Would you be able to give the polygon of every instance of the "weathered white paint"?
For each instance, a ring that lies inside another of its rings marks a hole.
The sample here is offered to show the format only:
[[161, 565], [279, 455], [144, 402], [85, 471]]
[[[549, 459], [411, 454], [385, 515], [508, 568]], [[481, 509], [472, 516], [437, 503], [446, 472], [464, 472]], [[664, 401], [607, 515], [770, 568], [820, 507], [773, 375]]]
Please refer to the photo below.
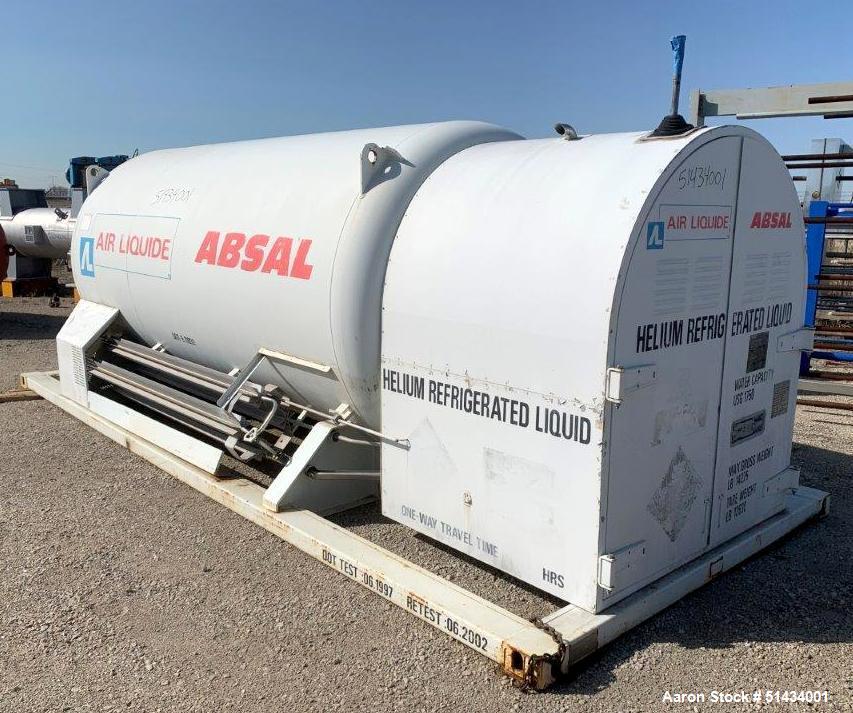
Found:
[[[780, 157], [759, 134], [739, 127], [708, 128], [661, 140], [638, 133], [527, 141], [489, 124], [452, 122], [170, 150], [137, 157], [116, 169], [83, 206], [75, 236], [75, 278], [84, 297], [116, 308], [137, 335], [179, 356], [226, 372], [246, 364], [259, 351], [284, 355], [261, 366], [252, 379], [279, 385], [293, 400], [324, 410], [349, 404], [360, 421], [411, 446], [382, 448], [383, 513], [575, 605], [598, 612], [785, 508], [785, 491], [764, 485], [788, 469], [799, 353], [778, 343], [802, 327], [805, 266], [802, 223], [797, 197]], [[306, 481], [300, 474], [314, 454], [286, 472], [269, 494], [269, 505], [327, 502], [310, 496], [350, 486]], [[289, 246], [288, 274], [278, 274], [269, 261], [272, 244]], [[737, 327], [758, 310], [767, 312], [767, 326]], [[134, 254], [133, 241], [155, 247], [160, 256]], [[769, 318], [782, 305], [786, 319]], [[469, 399], [454, 407], [453, 392]]]
[[[72, 249], [75, 284], [84, 299], [119, 308], [130, 326], [150, 346], [160, 341], [170, 353], [227, 372], [245, 365], [260, 347], [279, 352], [333, 368], [321, 374], [296, 362], [265, 364], [255, 378], [282, 386], [289, 395], [316, 408], [333, 409], [346, 402], [365, 425], [378, 427], [378, 385], [381, 295], [388, 252], [407, 202], [433, 169], [452, 154], [474, 144], [520, 138], [515, 133], [481, 122], [449, 122], [278, 138], [157, 151], [141, 155], [116, 168], [87, 199], [79, 216]], [[196, 260], [209, 231], [217, 231], [220, 254], [228, 233], [268, 237], [263, 260], [254, 271], [252, 255], [243, 250], [234, 268]], [[291, 239], [289, 276], [263, 272], [269, 250], [279, 237]], [[131, 236], [160, 240], [147, 256], [129, 253]], [[377, 151], [377, 163], [366, 165], [361, 154], [368, 143], [390, 149]], [[82, 270], [79, 258], [84, 243], [93, 250], [93, 270]], [[169, 243], [164, 259], [162, 244]]]
[[[467, 148], [438, 167], [411, 201], [392, 248], [383, 303], [383, 428], [412, 443], [408, 453], [383, 447], [382, 503], [385, 515], [589, 611], [601, 610], [784, 508], [784, 494], [761, 486], [789, 466], [799, 353], [776, 350], [777, 338], [802, 327], [805, 268], [802, 219], [796, 194], [778, 153], [753, 130], [722, 126], [657, 141], [638, 133], [498, 143]], [[432, 388], [470, 390], [482, 402], [504, 399], [529, 412], [529, 421], [482, 414], [476, 403], [459, 408]], [[785, 303], [789, 321], [732, 335], [737, 313]], [[546, 413], [590, 429], [589, 443], [542, 432]], [[749, 467], [747, 479], [729, 490], [730, 468], [766, 449], [773, 451]], [[767, 344], [760, 370], [746, 364], [752, 338], [764, 332]], [[782, 413], [771, 417], [775, 387], [788, 380], [790, 391], [780, 387]], [[755, 214], [769, 214], [778, 225], [751, 229]], [[737, 384], [759, 375], [762, 380], [748, 385], [752, 398], [735, 403], [746, 391]], [[740, 433], [755, 430], [733, 446], [730, 435], [736, 422]]]
[[829, 502], [828, 494], [809, 488], [799, 488], [787, 497], [784, 511], [610, 608], [606, 614], [592, 614], [572, 605], [543, 616], [543, 621], [557, 630], [567, 646], [562, 661], [557, 661], [558, 645], [548, 634], [532, 623], [307, 510], [293, 509], [275, 514], [263, 506], [264, 488], [240, 477], [219, 479], [64, 396], [57, 378], [47, 373], [23, 374], [24, 386], [134, 453], [235, 512], [243, 516], [420, 619], [498, 663], [504, 673], [543, 689], [553, 683], [557, 668], [565, 669], [717, 576], [755, 554], [816, 515], [827, 513]]

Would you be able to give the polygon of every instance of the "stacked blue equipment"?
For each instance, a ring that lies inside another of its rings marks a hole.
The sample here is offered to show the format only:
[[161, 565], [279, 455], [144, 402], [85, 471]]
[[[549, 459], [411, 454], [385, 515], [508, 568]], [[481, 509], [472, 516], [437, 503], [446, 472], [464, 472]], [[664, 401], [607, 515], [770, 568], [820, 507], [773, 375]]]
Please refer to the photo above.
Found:
[[[833, 297], [824, 293], [847, 293], [853, 290], [849, 285], [853, 280], [853, 271], [850, 267], [825, 263], [824, 258], [834, 256], [825, 254], [826, 230], [827, 224], [839, 223], [843, 224], [853, 221], [853, 203], [833, 203], [813, 199], [809, 206], [809, 215], [807, 219], [806, 242], [808, 278], [808, 289], [806, 301], [805, 326], [815, 327], [818, 307], [833, 309], [843, 312], [853, 312], [853, 306], [847, 297]], [[811, 358], [825, 359], [842, 362], [853, 362], [853, 338], [842, 333], [820, 335], [818, 349], [803, 354], [801, 365], [801, 376], [809, 373]], [[843, 235], [830, 234], [830, 238], [850, 239]], [[829, 285], [825, 281], [841, 281], [844, 285]], [[829, 267], [833, 272], [824, 272]]]
[[86, 166], [96, 165], [108, 171], [111, 171], [118, 166], [128, 160], [129, 156], [125, 155], [114, 155], [97, 158], [89, 156], [85, 156], [75, 157], [70, 160], [70, 165], [66, 172], [66, 179], [72, 188], [85, 188], [85, 178], [84, 174]]

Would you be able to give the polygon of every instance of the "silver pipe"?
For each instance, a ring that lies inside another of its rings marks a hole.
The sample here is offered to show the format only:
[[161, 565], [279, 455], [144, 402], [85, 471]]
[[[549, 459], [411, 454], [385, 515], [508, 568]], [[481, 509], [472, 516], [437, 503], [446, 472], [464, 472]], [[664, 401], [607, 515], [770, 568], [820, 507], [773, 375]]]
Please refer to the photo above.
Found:
[[334, 471], [328, 470], [319, 470], [310, 466], [305, 472], [306, 476], [312, 479], [317, 480], [335, 481], [342, 480], [379, 480], [381, 474], [377, 471], [372, 471], [338, 470]]
[[333, 441], [357, 445], [361, 445], [378, 447], [381, 446], [381, 442], [377, 441], [371, 441], [344, 436], [337, 432], [335, 432], [332, 437]]

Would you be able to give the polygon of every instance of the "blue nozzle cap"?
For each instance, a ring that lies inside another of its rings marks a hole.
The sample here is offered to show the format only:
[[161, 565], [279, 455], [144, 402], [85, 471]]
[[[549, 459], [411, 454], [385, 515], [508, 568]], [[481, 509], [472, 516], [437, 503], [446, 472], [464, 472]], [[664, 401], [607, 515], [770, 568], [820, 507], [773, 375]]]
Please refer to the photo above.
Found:
[[678, 35], [671, 38], [671, 45], [673, 52], [673, 72], [675, 76], [681, 76], [684, 57], [686, 39], [686, 35]]

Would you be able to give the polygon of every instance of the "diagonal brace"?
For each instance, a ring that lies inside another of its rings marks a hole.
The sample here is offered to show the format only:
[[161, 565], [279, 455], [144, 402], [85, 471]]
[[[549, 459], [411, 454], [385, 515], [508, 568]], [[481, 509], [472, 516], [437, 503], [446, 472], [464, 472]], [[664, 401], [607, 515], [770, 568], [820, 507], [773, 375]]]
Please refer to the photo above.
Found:
[[336, 424], [322, 420], [314, 425], [308, 435], [298, 447], [291, 460], [279, 473], [266, 491], [263, 498], [263, 507], [276, 513], [280, 511], [289, 491], [299, 478], [303, 477], [311, 461], [319, 450], [337, 428]]

